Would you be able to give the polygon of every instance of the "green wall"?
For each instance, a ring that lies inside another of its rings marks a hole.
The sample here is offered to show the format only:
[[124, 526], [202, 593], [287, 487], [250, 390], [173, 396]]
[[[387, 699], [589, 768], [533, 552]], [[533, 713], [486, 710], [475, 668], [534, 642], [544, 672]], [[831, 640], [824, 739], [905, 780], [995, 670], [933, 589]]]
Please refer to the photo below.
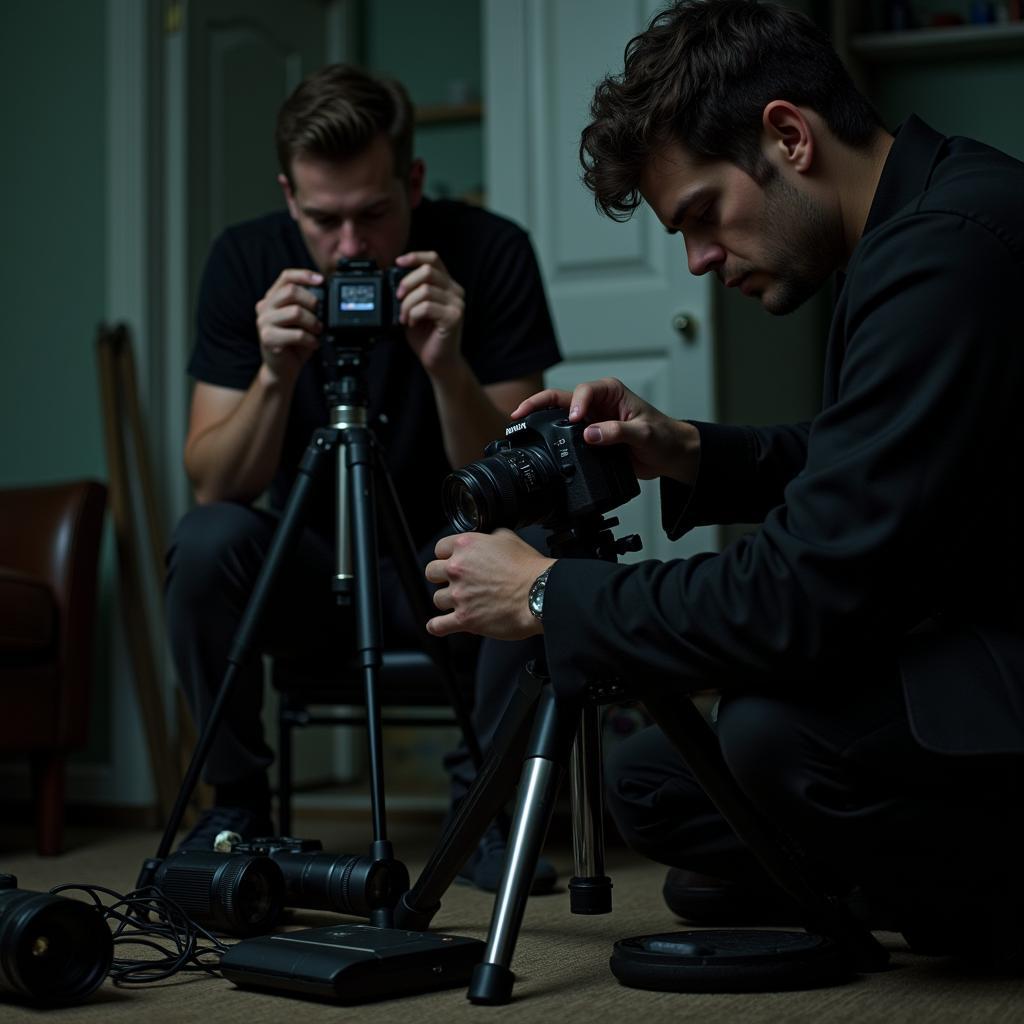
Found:
[[[0, 193], [4, 198], [5, 237], [0, 250], [0, 282], [4, 314], [3, 367], [0, 377], [0, 486], [33, 484], [85, 477], [106, 480], [95, 357], [95, 332], [106, 307], [107, 177], [105, 4], [56, 0], [40, 5], [21, 1], [4, 5], [0, 47], [0, 93], [4, 98], [4, 156], [0, 164]], [[94, 701], [89, 748], [79, 756], [84, 760], [105, 762], [109, 745], [108, 678], [113, 553], [108, 531], [101, 568]]]
[[1019, 54], [1002, 54], [976, 58], [917, 61], [869, 67], [867, 82], [871, 96], [887, 125], [894, 128], [912, 111], [944, 134], [966, 135], [996, 147], [1020, 159], [1024, 159], [1024, 118], [1021, 114], [1021, 101], [1024, 96], [1024, 51]]
[[[430, 106], [481, 100], [481, 13], [479, 0], [448, 0], [443, 4], [424, 4], [411, 0], [373, 0], [364, 6], [362, 47], [364, 64], [375, 72], [391, 74], [405, 84], [417, 106]], [[416, 134], [416, 151], [427, 163], [427, 194], [434, 196], [460, 196], [482, 192], [483, 181], [481, 125], [477, 122], [420, 125]]]
[[4, 156], [0, 164], [0, 193], [4, 198], [5, 237], [0, 252], [4, 317], [3, 370], [0, 374], [0, 484], [31, 483], [83, 476], [105, 477], [94, 348], [95, 331], [106, 303], [106, 70], [105, 5], [58, 0], [46, 4], [6, 3], [0, 40], [0, 93], [4, 98]]

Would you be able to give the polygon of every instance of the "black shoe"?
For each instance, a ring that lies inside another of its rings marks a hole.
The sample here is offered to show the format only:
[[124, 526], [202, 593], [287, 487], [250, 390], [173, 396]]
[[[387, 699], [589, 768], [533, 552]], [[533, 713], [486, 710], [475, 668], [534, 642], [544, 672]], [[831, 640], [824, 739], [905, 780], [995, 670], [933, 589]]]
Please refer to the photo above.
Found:
[[247, 808], [216, 806], [203, 812], [199, 820], [186, 837], [182, 840], [176, 849], [215, 850], [217, 838], [223, 832], [235, 833], [243, 839], [271, 836], [275, 833], [269, 813], [260, 814]]
[[[697, 925], [721, 927], [738, 926], [767, 926], [772, 927], [803, 926], [805, 916], [797, 905], [781, 889], [767, 885], [761, 886], [724, 880], [672, 867], [667, 873], [663, 887], [663, 896], [669, 909], [680, 918]], [[859, 889], [854, 889], [842, 899], [853, 917], [871, 931], [900, 931], [893, 913], [867, 896]]]
[[798, 910], [781, 892], [775, 893], [766, 889], [704, 875], [678, 868], [669, 868], [663, 887], [663, 897], [668, 908], [677, 916], [693, 924], [709, 926], [759, 925], [776, 926], [799, 925], [801, 916]]
[[[487, 831], [474, 852], [460, 870], [455, 881], [474, 886], [486, 892], [497, 892], [503, 876], [507, 852], [507, 843], [500, 829], [493, 824]], [[554, 890], [559, 878], [553, 863], [539, 856], [530, 889], [531, 894], [546, 894]]]

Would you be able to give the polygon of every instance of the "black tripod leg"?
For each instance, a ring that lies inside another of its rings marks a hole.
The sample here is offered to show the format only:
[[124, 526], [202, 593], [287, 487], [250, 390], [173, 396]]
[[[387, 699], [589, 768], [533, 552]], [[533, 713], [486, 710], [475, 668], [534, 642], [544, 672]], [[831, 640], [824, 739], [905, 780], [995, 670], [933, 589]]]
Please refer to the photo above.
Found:
[[698, 782], [740, 839], [748, 846], [771, 876], [803, 908], [807, 931], [834, 939], [849, 951], [860, 971], [882, 970], [888, 962], [888, 954], [869, 931], [856, 921], [845, 905], [832, 895], [824, 893], [812, 883], [802, 855], [785, 834], [770, 825], [749, 801], [733, 778], [723, 758], [717, 739], [690, 700], [655, 696], [643, 698], [645, 705], [657, 724], [677, 749]]
[[520, 776], [542, 689], [542, 682], [527, 668], [521, 672], [516, 689], [499, 724], [489, 751], [466, 795], [462, 800], [412, 889], [403, 895], [395, 912], [395, 926], [415, 930], [425, 930], [439, 908], [441, 898], [455, 879], [459, 869], [473, 851], [492, 820], [513, 793]]
[[580, 705], [557, 701], [550, 685], [543, 690], [519, 786], [505, 869], [495, 904], [483, 960], [474, 970], [467, 996], [473, 1003], [495, 1005], [510, 1001], [514, 977], [510, 966], [537, 862], [555, 807], [558, 789], [579, 725]]
[[348, 476], [348, 502], [351, 519], [351, 546], [356, 588], [355, 612], [356, 618], [356, 650], [363, 669], [370, 766], [371, 803], [375, 842], [386, 841], [387, 837], [384, 797], [381, 715], [376, 687], [376, 673], [380, 666], [382, 645], [378, 553], [374, 499], [373, 444], [368, 432], [358, 427], [346, 430], [345, 465], [338, 468]]
[[[383, 457], [378, 451], [377, 468], [377, 481], [384, 485], [379, 488], [381, 523], [386, 535], [403, 588], [412, 608], [415, 620], [424, 625], [436, 612], [429, 600], [423, 584], [423, 577], [414, 544]], [[473, 763], [478, 769], [484, 759], [473, 726], [469, 710], [458, 686], [447, 642], [426, 632], [425, 628], [421, 632], [420, 641], [423, 649], [435, 663]]]
[[228, 658], [228, 665], [222, 683], [198, 741], [176, 799], [155, 857], [145, 861], [137, 883], [138, 888], [151, 884], [157, 867], [169, 852], [217, 732], [224, 708], [231, 695], [239, 668], [252, 654], [258, 629], [280, 568], [291, 555], [300, 535], [305, 507], [317, 475], [321, 470], [324, 458], [336, 444], [336, 437], [332, 431], [325, 430], [316, 432], [302, 459], [297, 476], [234, 638]]

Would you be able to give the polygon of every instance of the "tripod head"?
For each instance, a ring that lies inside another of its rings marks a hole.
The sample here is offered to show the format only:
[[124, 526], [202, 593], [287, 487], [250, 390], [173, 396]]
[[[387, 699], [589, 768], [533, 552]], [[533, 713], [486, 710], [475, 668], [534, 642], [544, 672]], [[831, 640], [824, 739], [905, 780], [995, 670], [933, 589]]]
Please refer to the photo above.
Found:
[[[366, 344], [352, 344], [333, 337], [326, 337], [321, 344], [321, 353], [325, 374], [324, 392], [331, 412], [331, 426], [342, 426], [352, 423], [366, 423], [365, 410], [368, 405], [368, 395], [364, 370], [365, 355], [374, 339], [367, 339]], [[362, 415], [353, 414], [352, 410], [363, 410]]]
[[642, 540], [638, 534], [628, 534], [616, 540], [611, 529], [620, 524], [618, 517], [606, 517], [599, 513], [591, 513], [586, 515], [572, 518], [552, 525], [550, 534], [547, 539], [548, 550], [552, 557], [595, 558], [615, 562], [620, 554], [642, 550]]

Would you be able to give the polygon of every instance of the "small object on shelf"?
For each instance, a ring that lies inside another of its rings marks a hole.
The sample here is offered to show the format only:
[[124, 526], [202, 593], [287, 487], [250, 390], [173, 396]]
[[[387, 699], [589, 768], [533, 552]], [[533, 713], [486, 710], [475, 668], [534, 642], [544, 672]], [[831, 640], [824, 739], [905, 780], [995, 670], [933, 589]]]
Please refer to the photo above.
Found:
[[969, 11], [969, 19], [972, 24], [988, 24], [995, 21], [995, 17], [994, 4], [985, 0], [971, 0]]
[[886, 7], [886, 27], [892, 31], [904, 31], [914, 27], [913, 16], [911, 6], [908, 0], [889, 0]]

